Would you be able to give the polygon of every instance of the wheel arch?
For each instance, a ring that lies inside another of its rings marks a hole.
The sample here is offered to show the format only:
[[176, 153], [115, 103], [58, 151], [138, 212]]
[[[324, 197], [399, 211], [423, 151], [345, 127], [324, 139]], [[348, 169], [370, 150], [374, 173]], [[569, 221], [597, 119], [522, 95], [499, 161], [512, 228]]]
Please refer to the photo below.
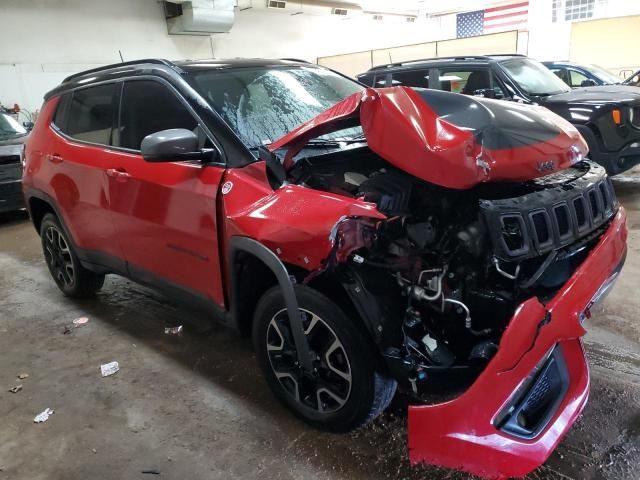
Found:
[[[251, 333], [253, 312], [259, 299], [268, 288], [277, 284], [281, 288], [290, 318], [297, 318], [298, 306], [289, 271], [285, 265], [274, 253], [261, 243], [254, 239], [242, 236], [235, 236], [230, 238], [228, 263], [230, 272], [231, 286], [230, 313], [232, 322], [239, 332], [246, 335]], [[250, 288], [242, 283], [248, 279]]]
[[61, 218], [51, 203], [36, 196], [32, 196], [28, 198], [27, 204], [32, 223], [39, 236], [40, 233], [40, 229], [44, 216], [49, 213], [53, 214], [59, 219]]
[[[237, 237], [231, 239], [229, 255], [229, 262], [231, 281], [230, 323], [244, 336], [250, 335], [253, 328], [253, 314], [260, 299], [267, 290], [278, 285], [282, 291], [289, 309], [288, 296], [295, 301], [295, 313], [298, 307], [293, 285], [302, 281], [309, 273], [302, 268], [284, 263], [269, 249], [261, 243], [248, 237]], [[383, 314], [356, 274], [331, 272], [316, 276], [305, 284], [309, 287], [323, 294], [337, 304], [374, 345], [381, 345], [385, 332]]]

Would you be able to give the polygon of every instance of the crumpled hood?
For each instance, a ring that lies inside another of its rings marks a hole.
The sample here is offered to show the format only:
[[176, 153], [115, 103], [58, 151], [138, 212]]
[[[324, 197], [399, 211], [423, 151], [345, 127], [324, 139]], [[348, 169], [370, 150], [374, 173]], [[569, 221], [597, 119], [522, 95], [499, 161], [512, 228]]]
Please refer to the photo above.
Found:
[[543, 107], [521, 105], [517, 103], [484, 99], [434, 90], [392, 87], [377, 89], [370, 88], [350, 96], [294, 130], [269, 146], [270, 151], [287, 148], [284, 162], [285, 168], [290, 168], [294, 158], [310, 139], [349, 127], [361, 125], [370, 149], [396, 167], [425, 181], [450, 188], [463, 189], [488, 181], [525, 181], [567, 168], [587, 154], [586, 142], [571, 124]]

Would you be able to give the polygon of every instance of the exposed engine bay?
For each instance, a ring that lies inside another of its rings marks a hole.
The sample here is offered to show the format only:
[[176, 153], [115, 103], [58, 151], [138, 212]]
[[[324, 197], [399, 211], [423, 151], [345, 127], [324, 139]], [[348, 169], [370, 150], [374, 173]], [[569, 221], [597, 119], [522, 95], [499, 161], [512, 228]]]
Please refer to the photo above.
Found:
[[344, 218], [332, 233], [335, 243], [332, 255], [322, 269], [322, 274], [338, 273], [362, 316], [377, 320], [371, 327], [390, 371], [397, 380], [415, 394], [434, 376], [458, 372], [473, 380], [497, 351], [501, 336], [519, 303], [536, 295], [543, 303], [563, 285], [586, 256], [617, 207], [613, 189], [602, 168], [585, 160], [566, 170], [525, 182], [485, 183], [468, 190], [456, 190], [430, 184], [394, 167], [364, 146], [315, 156], [301, 156], [289, 173], [290, 182], [374, 203], [388, 219]]

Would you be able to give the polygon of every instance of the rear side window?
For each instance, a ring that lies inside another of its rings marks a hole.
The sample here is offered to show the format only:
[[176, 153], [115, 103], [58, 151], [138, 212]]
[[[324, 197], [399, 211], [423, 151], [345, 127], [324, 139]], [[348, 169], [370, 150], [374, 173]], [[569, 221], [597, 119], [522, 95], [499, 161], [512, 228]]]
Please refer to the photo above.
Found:
[[[63, 113], [62, 106], [57, 110], [54, 122], [64, 133], [75, 139], [92, 143], [110, 145], [114, 113], [113, 99], [115, 90], [115, 84], [107, 84], [74, 91], [68, 109]], [[61, 118], [57, 118], [60, 111]]]
[[144, 137], [150, 134], [167, 129], [180, 128], [195, 130], [198, 124], [195, 118], [186, 107], [168, 87], [156, 81], [140, 80], [125, 82], [122, 96], [119, 128], [117, 134], [119, 146], [135, 150], [140, 150], [140, 146]]
[[570, 86], [570, 82], [568, 72], [566, 69], [558, 68], [552, 68], [551, 71], [559, 78], [564, 82]]
[[68, 116], [68, 110], [72, 94], [68, 93], [61, 96], [56, 107], [56, 110], [53, 117], [52, 122], [59, 129], [63, 131], [65, 130]]
[[429, 88], [429, 74], [428, 70], [420, 70], [418, 71], [406, 71], [396, 72], [392, 74], [392, 86], [397, 86], [401, 85], [413, 87], [418, 87]]

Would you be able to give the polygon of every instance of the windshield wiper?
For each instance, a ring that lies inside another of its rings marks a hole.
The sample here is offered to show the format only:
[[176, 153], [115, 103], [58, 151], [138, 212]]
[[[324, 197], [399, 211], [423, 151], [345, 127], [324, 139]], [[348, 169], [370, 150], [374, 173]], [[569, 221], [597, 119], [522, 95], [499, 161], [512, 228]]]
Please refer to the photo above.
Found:
[[324, 147], [339, 147], [341, 142], [333, 140], [317, 139], [316, 139], [308, 141], [305, 145], [305, 147], [315, 147], [319, 148]]

